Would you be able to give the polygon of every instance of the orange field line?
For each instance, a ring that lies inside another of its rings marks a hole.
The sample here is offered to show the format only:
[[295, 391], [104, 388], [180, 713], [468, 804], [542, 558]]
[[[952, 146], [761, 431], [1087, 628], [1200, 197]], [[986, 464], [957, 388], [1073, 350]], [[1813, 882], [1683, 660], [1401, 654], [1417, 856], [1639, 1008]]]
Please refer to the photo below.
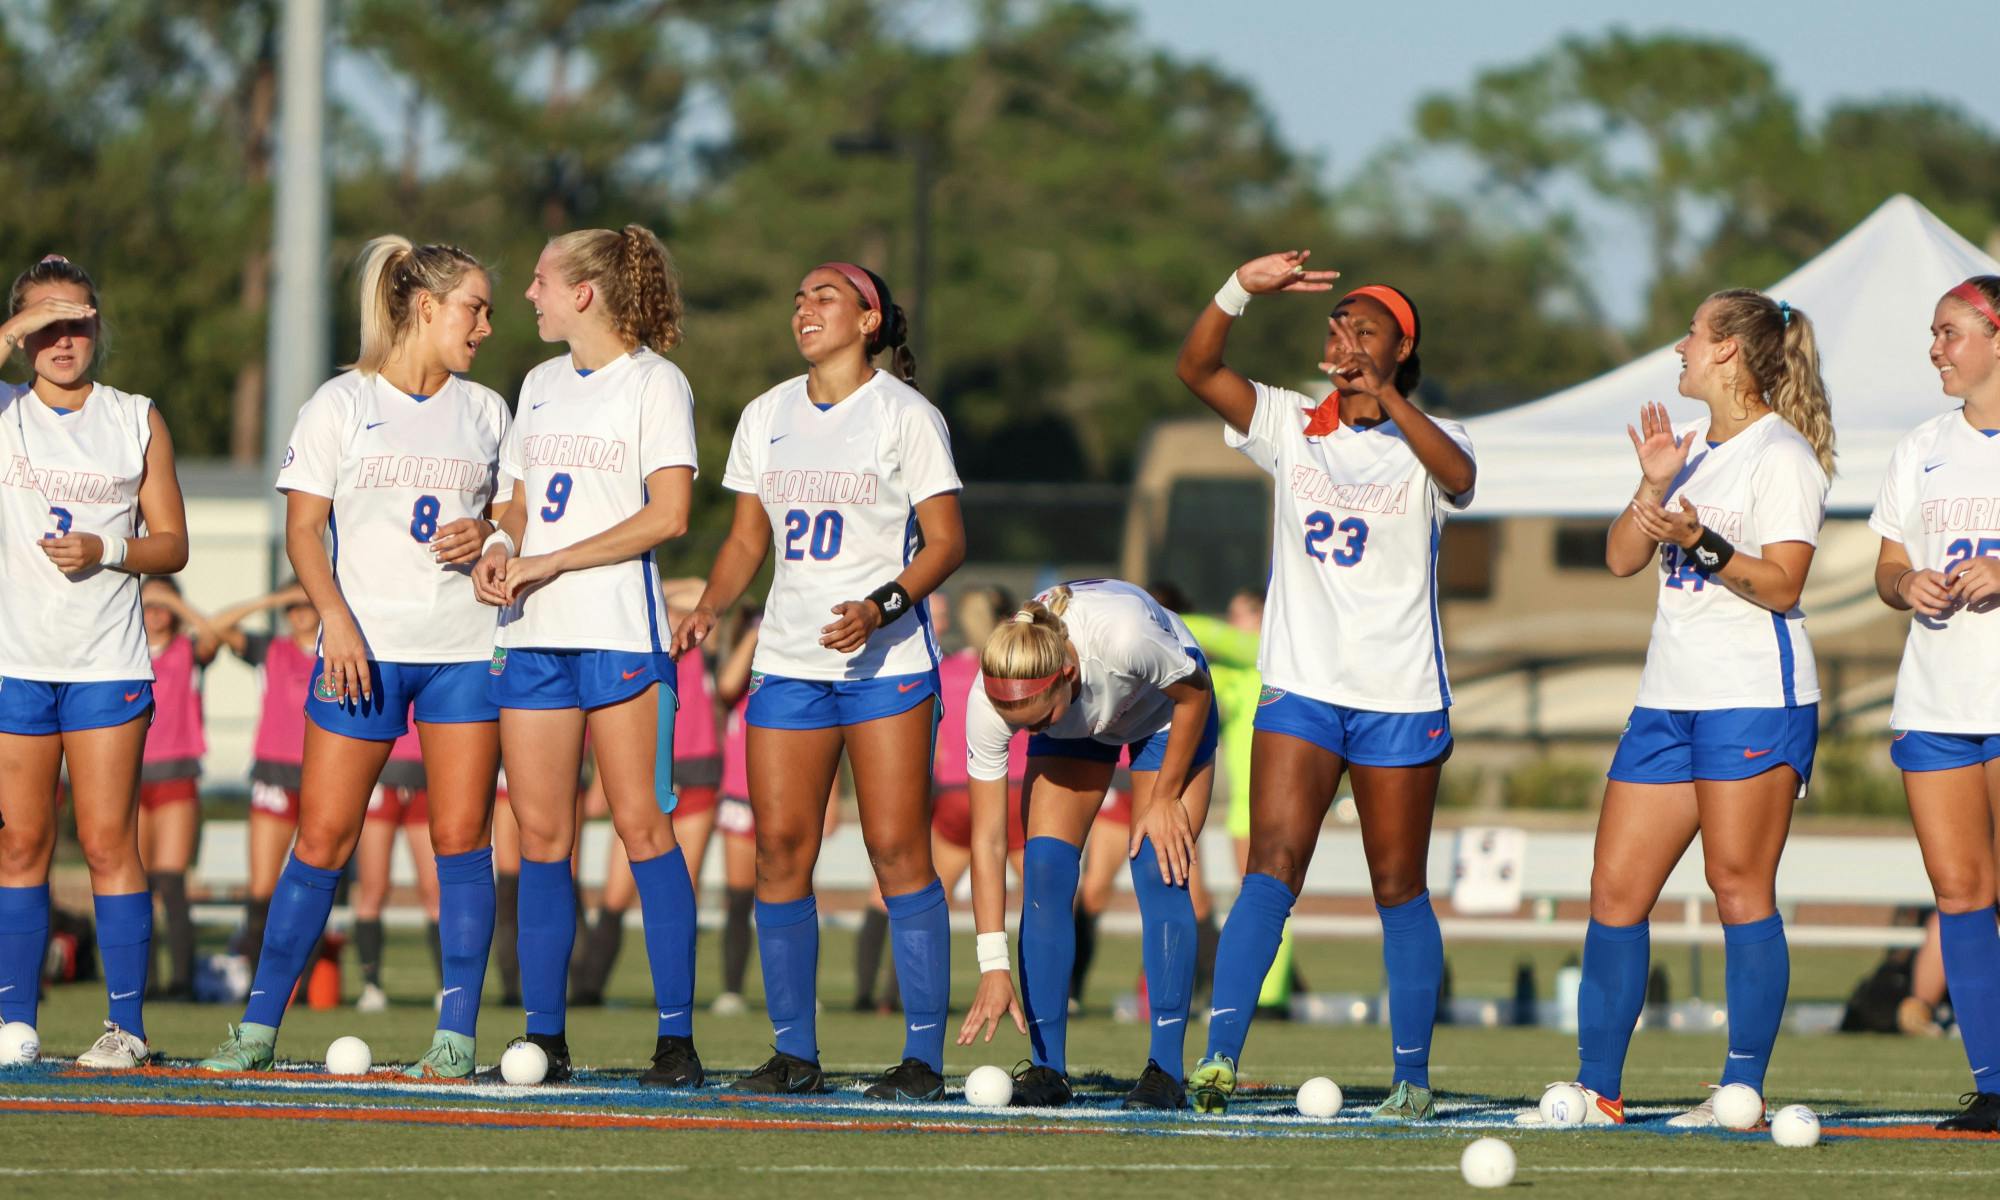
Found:
[[1942, 1130], [1920, 1125], [1901, 1125], [1897, 1126], [1828, 1126], [1823, 1129], [1824, 1135], [1889, 1140], [1955, 1141], [1962, 1140], [1988, 1142], [2000, 1140], [2000, 1134], [1972, 1131]]

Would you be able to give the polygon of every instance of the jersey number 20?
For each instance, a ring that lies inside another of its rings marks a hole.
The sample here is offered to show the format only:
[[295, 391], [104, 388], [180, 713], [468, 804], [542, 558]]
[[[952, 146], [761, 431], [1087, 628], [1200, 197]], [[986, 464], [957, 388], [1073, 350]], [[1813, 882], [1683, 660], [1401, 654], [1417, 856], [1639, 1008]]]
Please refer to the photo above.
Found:
[[785, 519], [786, 534], [783, 555], [789, 561], [801, 561], [808, 555], [817, 562], [834, 559], [840, 551], [844, 528], [843, 516], [836, 510], [824, 510], [815, 515], [795, 509], [787, 512]]

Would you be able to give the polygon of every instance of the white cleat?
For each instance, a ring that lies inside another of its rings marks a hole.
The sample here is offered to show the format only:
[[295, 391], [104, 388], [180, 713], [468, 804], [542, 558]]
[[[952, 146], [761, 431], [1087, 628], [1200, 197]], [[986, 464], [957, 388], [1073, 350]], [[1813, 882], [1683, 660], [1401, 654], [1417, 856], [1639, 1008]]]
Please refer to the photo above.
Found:
[[[1668, 1119], [1664, 1125], [1676, 1129], [1733, 1128], [1724, 1122], [1717, 1112], [1717, 1096], [1721, 1094], [1721, 1085], [1709, 1084], [1710, 1096], [1686, 1112]], [[1761, 1101], [1751, 1089], [1744, 1085], [1741, 1090], [1747, 1094], [1752, 1106], [1748, 1114], [1738, 1115], [1736, 1119], [1740, 1121], [1749, 1116], [1756, 1117], [1747, 1124], [1736, 1126], [1738, 1130], [1758, 1129], [1767, 1126], [1767, 1116]]]
[[103, 1023], [105, 1032], [77, 1060], [77, 1066], [105, 1070], [119, 1070], [132, 1069], [142, 1065], [150, 1058], [150, 1048], [145, 1041], [125, 1031], [113, 1022], [107, 1020]]
[[1573, 1122], [1558, 1122], [1544, 1115], [1541, 1106], [1516, 1115], [1513, 1122], [1517, 1125], [1533, 1127], [1567, 1125], [1572, 1126], [1617, 1126], [1625, 1123], [1621, 1099], [1607, 1099], [1594, 1090], [1569, 1081], [1557, 1081], [1546, 1085], [1545, 1095], [1557, 1088], [1570, 1088], [1581, 1094], [1584, 1101], [1582, 1120]]
[[379, 985], [372, 983], [364, 984], [355, 1006], [357, 1011], [363, 1013], [378, 1013], [386, 1011], [389, 1005], [387, 995]]

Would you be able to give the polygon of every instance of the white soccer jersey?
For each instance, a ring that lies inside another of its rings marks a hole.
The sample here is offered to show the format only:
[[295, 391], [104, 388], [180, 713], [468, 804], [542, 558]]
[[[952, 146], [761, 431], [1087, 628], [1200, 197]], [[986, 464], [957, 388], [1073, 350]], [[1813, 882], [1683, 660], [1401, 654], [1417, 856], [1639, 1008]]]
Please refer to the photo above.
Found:
[[[2000, 436], [1988, 437], [1969, 423], [1959, 409], [1928, 420], [1903, 438], [1894, 450], [1869, 527], [1885, 538], [1902, 543], [1913, 566], [1945, 571], [1970, 556], [2000, 556]], [[1983, 735], [2000, 732], [2000, 607], [1977, 611], [1959, 607], [1941, 618], [1913, 613], [1897, 679], [1890, 722], [1894, 729]]]
[[[1393, 421], [1361, 429], [1343, 423], [1325, 436], [1306, 436], [1305, 429], [1316, 402], [1301, 393], [1257, 383], [1255, 411], [1246, 435], [1225, 426], [1225, 440], [1274, 477], [1273, 551], [1258, 666], [1264, 685], [1334, 704], [1379, 712], [1425, 712], [1451, 704], [1437, 603], [1436, 557], [1446, 510], [1464, 509], [1472, 495], [1446, 496], [1416, 458]], [[1473, 449], [1461, 424], [1432, 418], [1470, 456]]]
[[439, 528], [461, 518], [486, 516], [495, 491], [495, 462], [509, 422], [504, 402], [492, 389], [452, 376], [435, 394], [419, 401], [381, 377], [350, 370], [324, 383], [300, 411], [276, 484], [277, 490], [323, 496], [333, 501], [329, 526], [336, 579], [374, 661], [421, 663], [467, 662], [489, 658], [493, 642], [493, 611], [478, 601], [470, 582], [470, 565], [441, 565], [430, 554], [429, 543]]
[[27, 385], [0, 385], [0, 675], [49, 682], [75, 682], [152, 679], [153, 671], [142, 620], [139, 579], [130, 573], [100, 566], [72, 577], [62, 573], [36, 544], [42, 537], [74, 532], [131, 538], [142, 532], [137, 499], [150, 440], [150, 399], [96, 384], [81, 408], [64, 415], [43, 403]]
[[[1670, 545], [1658, 553], [1659, 600], [1636, 702], [1637, 706], [1682, 712], [1744, 707], [1789, 707], [1816, 703], [1820, 694], [1813, 651], [1799, 606], [1782, 615], [1753, 603], [1698, 572], [1689, 555]], [[1741, 552], [1761, 557], [1765, 545], [1783, 542], [1817, 543], [1830, 484], [1808, 440], [1773, 412], [1717, 446], [1708, 446], [1706, 418], [1675, 431], [1676, 438], [1695, 433], [1694, 448], [1667, 496], [1667, 507], [1678, 510], [1683, 494], [1694, 504], [1703, 525], [1721, 535]]]
[[879, 371], [846, 399], [821, 411], [808, 399], [805, 375], [780, 384], [749, 403], [738, 422], [723, 482], [727, 489], [759, 496], [772, 524], [775, 567], [753, 665], [758, 672], [799, 679], [854, 680], [919, 673], [936, 667], [939, 657], [926, 606], [877, 630], [860, 650], [848, 655], [820, 646], [821, 628], [833, 622], [832, 605], [862, 599], [900, 574], [921, 544], [914, 506], [927, 498], [960, 489], [944, 418], [917, 390]]
[[[1180, 618], [1157, 603], [1141, 588], [1120, 580], [1100, 579], [1071, 582], [1072, 597], [1062, 616], [1078, 660], [1081, 688], [1061, 719], [1040, 732], [1052, 738], [1089, 739], [1113, 746], [1130, 745], [1170, 725], [1173, 703], [1163, 690], [1193, 673], [1196, 642]], [[1002, 719], [984, 691], [984, 678], [976, 674], [967, 698], [967, 769], [971, 779], [1000, 780], [1007, 777], [1008, 743], [1015, 733]]]
[[[644, 346], [587, 374], [580, 374], [567, 354], [540, 364], [523, 380], [512, 428], [501, 455], [502, 474], [520, 482], [514, 494], [527, 513], [521, 556], [542, 554], [568, 547], [637, 515], [646, 503], [646, 478], [660, 469], [697, 466], [691, 389], [681, 368]], [[656, 652], [665, 650], [669, 633], [659, 577], [650, 549], [627, 560], [564, 573], [531, 591], [500, 617], [499, 645], [506, 647]]]

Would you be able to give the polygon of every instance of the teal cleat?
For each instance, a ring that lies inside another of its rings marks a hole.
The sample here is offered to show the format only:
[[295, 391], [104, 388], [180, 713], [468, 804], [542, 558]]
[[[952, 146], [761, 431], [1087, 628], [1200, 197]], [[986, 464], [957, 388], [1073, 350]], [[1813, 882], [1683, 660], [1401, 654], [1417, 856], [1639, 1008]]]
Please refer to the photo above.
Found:
[[406, 1078], [428, 1080], [456, 1080], [469, 1078], [475, 1071], [474, 1038], [446, 1030], [437, 1030], [427, 1054], [402, 1072]]
[[1391, 1094], [1372, 1114], [1372, 1119], [1388, 1121], [1421, 1121], [1436, 1117], [1436, 1107], [1432, 1091], [1427, 1088], [1416, 1086], [1405, 1081], [1397, 1083]]
[[1186, 1087], [1190, 1102], [1197, 1113], [1208, 1114], [1224, 1114], [1236, 1085], [1236, 1064], [1225, 1055], [1218, 1054], [1202, 1059], [1188, 1076]]
[[227, 1026], [228, 1038], [213, 1054], [198, 1064], [198, 1069], [220, 1073], [238, 1073], [268, 1070], [274, 1063], [277, 1028], [270, 1026], [247, 1022], [236, 1026]]

